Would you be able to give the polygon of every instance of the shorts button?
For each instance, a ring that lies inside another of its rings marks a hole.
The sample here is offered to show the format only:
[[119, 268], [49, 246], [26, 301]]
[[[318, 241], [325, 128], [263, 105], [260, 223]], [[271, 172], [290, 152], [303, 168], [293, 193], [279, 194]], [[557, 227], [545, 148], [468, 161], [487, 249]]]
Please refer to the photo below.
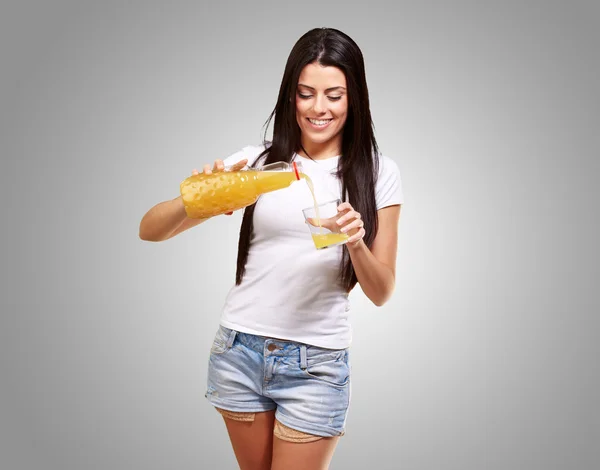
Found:
[[275, 344], [271, 343], [267, 346], [267, 349], [272, 352], [273, 351], [278, 348], [277, 347]]

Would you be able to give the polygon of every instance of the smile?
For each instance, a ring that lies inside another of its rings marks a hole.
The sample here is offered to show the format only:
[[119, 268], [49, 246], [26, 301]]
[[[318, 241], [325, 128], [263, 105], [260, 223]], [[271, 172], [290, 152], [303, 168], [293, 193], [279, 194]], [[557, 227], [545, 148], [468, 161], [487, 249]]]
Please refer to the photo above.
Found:
[[320, 128], [326, 127], [333, 119], [319, 120], [308, 118], [306, 119], [314, 126]]

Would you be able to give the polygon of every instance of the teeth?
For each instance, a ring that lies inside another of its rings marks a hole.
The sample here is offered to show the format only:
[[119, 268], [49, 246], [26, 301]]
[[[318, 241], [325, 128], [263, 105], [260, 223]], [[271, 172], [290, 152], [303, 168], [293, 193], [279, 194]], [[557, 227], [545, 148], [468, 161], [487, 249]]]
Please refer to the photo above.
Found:
[[309, 121], [314, 124], [318, 126], [323, 126], [330, 122], [331, 120], [332, 119], [324, 120], [314, 120], [309, 118]]

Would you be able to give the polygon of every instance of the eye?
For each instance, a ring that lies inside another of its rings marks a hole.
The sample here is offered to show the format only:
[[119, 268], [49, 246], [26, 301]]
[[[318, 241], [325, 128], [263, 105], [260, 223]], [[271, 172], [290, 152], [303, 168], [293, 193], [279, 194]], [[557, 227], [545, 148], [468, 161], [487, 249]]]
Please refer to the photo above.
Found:
[[336, 97], [331, 96], [329, 97], [328, 97], [330, 101], [337, 101], [341, 99], [341, 96], [334, 96]]
[[305, 95], [301, 93], [298, 93], [298, 96], [302, 99], [307, 99], [311, 97], [313, 95]]

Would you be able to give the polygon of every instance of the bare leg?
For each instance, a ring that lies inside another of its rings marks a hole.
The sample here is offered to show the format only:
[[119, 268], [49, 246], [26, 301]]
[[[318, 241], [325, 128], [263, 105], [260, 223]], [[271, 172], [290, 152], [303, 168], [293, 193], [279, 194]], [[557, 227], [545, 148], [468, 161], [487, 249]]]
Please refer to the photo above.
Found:
[[255, 413], [253, 421], [242, 421], [223, 416], [235, 455], [241, 470], [270, 470], [271, 466], [273, 442], [273, 432], [275, 411], [262, 412]]
[[292, 442], [280, 439], [275, 437], [273, 441], [273, 457], [271, 470], [327, 470], [331, 461], [336, 446], [340, 437], [329, 437], [310, 442]]

